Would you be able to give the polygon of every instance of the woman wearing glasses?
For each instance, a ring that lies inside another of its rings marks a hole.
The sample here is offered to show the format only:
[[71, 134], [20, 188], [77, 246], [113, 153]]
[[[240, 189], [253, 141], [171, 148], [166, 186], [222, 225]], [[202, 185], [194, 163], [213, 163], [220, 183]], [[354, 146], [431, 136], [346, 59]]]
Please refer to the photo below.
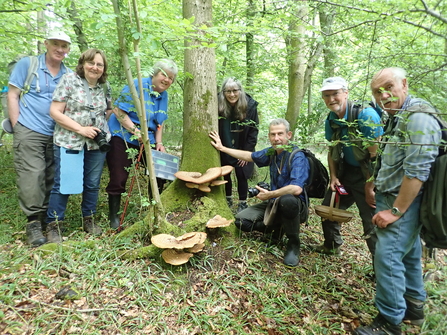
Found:
[[[219, 133], [224, 146], [231, 148], [249, 151], [254, 151], [257, 141], [259, 122], [257, 108], [258, 103], [249, 95], [244, 92], [242, 85], [236, 78], [228, 78], [224, 80], [218, 95]], [[221, 165], [232, 165], [235, 169], [239, 199], [238, 212], [248, 207], [246, 202], [248, 189], [248, 180], [251, 176], [254, 168], [254, 164], [236, 159], [228, 155], [221, 152]], [[231, 173], [224, 177], [228, 182], [225, 187], [227, 201], [230, 207], [232, 206], [232, 188]]]
[[81, 209], [83, 218], [83, 228], [87, 233], [98, 235], [102, 233], [101, 228], [95, 224], [93, 216], [96, 212], [96, 208], [101, 176], [105, 160], [106, 152], [110, 147], [107, 141], [111, 137], [106, 118], [106, 111], [111, 110], [111, 92], [109, 84], [104, 89], [102, 84], [107, 83], [107, 61], [104, 53], [97, 49], [89, 49], [80, 56], [75, 72], [66, 74], [62, 77], [53, 94], [53, 99], [50, 109], [50, 115], [56, 122], [54, 133], [54, 150], [55, 172], [54, 185], [50, 195], [49, 206], [47, 212], [47, 241], [57, 243], [62, 242], [61, 232], [69, 195], [77, 193], [82, 193]]

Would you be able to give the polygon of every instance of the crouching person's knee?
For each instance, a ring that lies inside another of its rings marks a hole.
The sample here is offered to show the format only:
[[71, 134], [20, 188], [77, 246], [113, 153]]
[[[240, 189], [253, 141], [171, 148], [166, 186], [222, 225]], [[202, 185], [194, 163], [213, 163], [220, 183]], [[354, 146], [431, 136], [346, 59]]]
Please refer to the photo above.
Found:
[[242, 231], [246, 232], [250, 232], [253, 230], [254, 222], [246, 219], [236, 218], [235, 223], [236, 227]]

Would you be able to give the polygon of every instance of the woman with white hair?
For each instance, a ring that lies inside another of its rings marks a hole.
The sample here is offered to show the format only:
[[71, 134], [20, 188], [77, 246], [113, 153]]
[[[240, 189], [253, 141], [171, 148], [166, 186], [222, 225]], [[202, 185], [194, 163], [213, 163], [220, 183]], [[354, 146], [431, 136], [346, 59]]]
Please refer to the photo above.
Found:
[[[236, 78], [228, 78], [224, 80], [218, 95], [219, 132], [223, 145], [230, 148], [238, 149], [253, 152], [257, 143], [258, 129], [259, 122], [257, 108], [258, 102], [254, 100], [251, 96], [245, 93], [241, 83]], [[238, 212], [247, 208], [248, 179], [251, 177], [254, 167], [254, 163], [239, 160], [221, 152], [221, 165], [232, 165], [235, 169], [239, 199]], [[232, 206], [232, 186], [231, 173], [223, 177], [227, 182], [225, 188], [228, 205]]]

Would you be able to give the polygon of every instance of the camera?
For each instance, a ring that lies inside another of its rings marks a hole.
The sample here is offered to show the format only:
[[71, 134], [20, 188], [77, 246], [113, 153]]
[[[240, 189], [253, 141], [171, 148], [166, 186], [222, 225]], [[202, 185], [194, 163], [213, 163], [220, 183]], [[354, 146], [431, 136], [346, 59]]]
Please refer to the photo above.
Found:
[[[260, 192], [257, 188], [253, 187], [248, 189], [248, 197], [253, 198], [251, 197], [256, 197], [259, 193]], [[270, 185], [268, 183], [264, 182], [260, 182], [256, 185], [264, 189], [270, 190]]]
[[111, 147], [107, 140], [107, 134], [104, 130], [100, 130], [94, 138], [93, 140], [98, 144], [100, 151], [105, 152], [106, 152], [110, 151]]

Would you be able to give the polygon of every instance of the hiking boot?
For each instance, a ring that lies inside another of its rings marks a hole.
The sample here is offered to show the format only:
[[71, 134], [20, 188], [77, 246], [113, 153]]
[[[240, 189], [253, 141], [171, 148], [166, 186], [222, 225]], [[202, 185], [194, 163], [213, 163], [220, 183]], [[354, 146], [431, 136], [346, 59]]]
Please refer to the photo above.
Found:
[[370, 325], [362, 327], [357, 328], [351, 332], [352, 334], [361, 335], [401, 335], [401, 325], [393, 325], [388, 322], [381, 314], [379, 314]]
[[238, 209], [237, 208], [237, 213], [238, 213], [247, 208], [248, 206], [246, 202], [247, 201], [242, 201], [244, 202], [239, 202]]
[[102, 234], [102, 230], [99, 226], [94, 223], [93, 217], [89, 216], [90, 217], [84, 217], [83, 220], [83, 227], [84, 231], [90, 234], [95, 235], [100, 235]]
[[333, 256], [340, 256], [341, 254], [340, 247], [339, 247], [332, 249], [327, 248], [324, 244], [320, 245], [315, 245], [310, 247], [311, 250], [322, 254]]
[[62, 238], [62, 230], [63, 222], [61, 221], [53, 221], [49, 223], [48, 222], [46, 231], [48, 243], [62, 243], [63, 239]]
[[40, 246], [41, 245], [47, 242], [47, 240], [44, 235], [43, 235], [41, 222], [38, 220], [34, 220], [32, 221], [27, 223], [26, 227], [27, 243], [34, 247]]
[[407, 308], [404, 317], [403, 321], [409, 321], [410, 324], [420, 326], [423, 324], [425, 318], [424, 311], [424, 303], [421, 301], [420, 303], [416, 303], [412, 302], [407, 299], [404, 300], [406, 300]]

